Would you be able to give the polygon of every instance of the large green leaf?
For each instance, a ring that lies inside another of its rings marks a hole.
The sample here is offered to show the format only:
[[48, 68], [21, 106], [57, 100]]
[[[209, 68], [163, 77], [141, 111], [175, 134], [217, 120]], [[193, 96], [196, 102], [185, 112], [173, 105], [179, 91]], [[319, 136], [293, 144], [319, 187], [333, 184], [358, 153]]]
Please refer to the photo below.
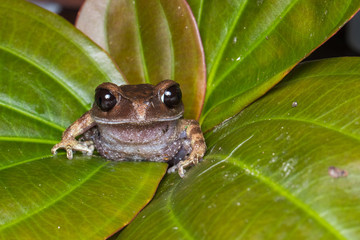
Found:
[[[105, 238], [124, 226], [150, 201], [158, 183], [167, 167], [160, 163], [142, 163], [105, 161], [100, 158], [77, 157], [73, 160], [68, 160], [63, 155], [56, 158], [26, 159], [26, 162], [3, 166], [1, 170], [0, 185], [0, 207], [1, 211], [0, 218], [1, 223], [0, 234], [0, 239], [98, 239]], [[15, 149], [10, 147], [11, 150], [30, 151], [27, 147]]]
[[360, 0], [339, 0], [335, 1], [321, 0], [273, 0], [269, 1], [257, 0], [204, 1], [200, 0], [188, 0], [197, 20], [205, 52], [208, 77], [206, 99], [201, 119], [203, 129], [207, 130], [220, 123], [224, 120], [233, 116], [266, 92], [279, 81], [301, 60], [338, 30], [360, 7]]
[[[297, 68], [282, 82], [267, 94], [241, 112], [238, 116], [216, 128], [207, 135], [208, 152], [204, 161], [190, 170], [184, 180], [175, 175], [168, 175], [163, 182], [155, 198], [120, 235], [118, 239], [138, 239], [145, 235], [148, 239], [345, 239], [358, 239], [360, 232], [359, 218], [360, 214], [360, 191], [359, 187], [360, 165], [360, 92], [360, 58], [340, 58], [303, 64]], [[334, 178], [327, 173], [330, 165], [348, 171], [348, 177]]]
[[194, 18], [185, 0], [157, 0], [153, 1], [143, 0], [87, 0], [83, 6], [76, 24], [78, 28], [84, 32], [110, 53], [126, 76], [129, 82], [133, 84], [144, 83], [157, 83], [165, 79], [172, 79], [180, 83], [183, 90], [186, 117], [199, 118], [205, 95], [206, 82], [205, 77], [205, 65], [201, 42]]
[[50, 152], [51, 147], [60, 140], [62, 131], [70, 124], [88, 110], [92, 102], [94, 89], [100, 82], [111, 81], [119, 84], [124, 83], [123, 78], [107, 55], [86, 37], [63, 19], [24, 1], [16, 0], [1, 0], [0, 6], [0, 167], [0, 239], [45, 239], [62, 237], [66, 239], [103, 238], [109, 235], [129, 222], [144, 206], [152, 197], [166, 169], [166, 164], [146, 163], [112, 163], [97, 157], [91, 158], [77, 157], [71, 162], [62, 155], [53, 159]]

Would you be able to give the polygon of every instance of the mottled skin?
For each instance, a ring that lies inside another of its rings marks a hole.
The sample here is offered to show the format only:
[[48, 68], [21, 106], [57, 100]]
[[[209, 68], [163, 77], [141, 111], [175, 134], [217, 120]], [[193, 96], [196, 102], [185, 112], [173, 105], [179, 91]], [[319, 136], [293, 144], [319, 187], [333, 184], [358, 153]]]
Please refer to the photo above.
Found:
[[[168, 172], [178, 170], [179, 176], [184, 177], [184, 168], [198, 163], [205, 154], [206, 146], [202, 132], [198, 122], [194, 120], [182, 119], [183, 113], [183, 106], [180, 95], [179, 102], [170, 107], [165, 104], [164, 97], [173, 86], [179, 87], [175, 81], [165, 80], [154, 86], [149, 84], [129, 85], [118, 86], [111, 83], [104, 83], [98, 86], [97, 90], [104, 89], [112, 94], [116, 99], [116, 104], [109, 110], [103, 111], [95, 102], [92, 108], [65, 130], [61, 141], [52, 148], [53, 155], [60, 147], [66, 150], [68, 159], [72, 159], [74, 151], [80, 151], [91, 156], [95, 147], [101, 156], [118, 161], [125, 160], [167, 162], [172, 166]], [[74, 138], [83, 134], [79, 141]]]

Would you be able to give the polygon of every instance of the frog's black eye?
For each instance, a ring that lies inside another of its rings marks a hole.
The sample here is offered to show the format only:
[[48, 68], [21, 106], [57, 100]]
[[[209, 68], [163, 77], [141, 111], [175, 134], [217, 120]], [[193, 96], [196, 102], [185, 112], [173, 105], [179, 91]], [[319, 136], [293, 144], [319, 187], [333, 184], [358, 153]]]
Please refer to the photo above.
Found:
[[161, 101], [169, 108], [173, 108], [177, 106], [181, 101], [182, 95], [182, 93], [179, 86], [177, 85], [173, 85], [166, 89], [161, 97]]
[[100, 88], [96, 90], [95, 97], [95, 101], [97, 105], [101, 110], [105, 112], [109, 111], [116, 105], [117, 101], [115, 97], [109, 90], [101, 88]]

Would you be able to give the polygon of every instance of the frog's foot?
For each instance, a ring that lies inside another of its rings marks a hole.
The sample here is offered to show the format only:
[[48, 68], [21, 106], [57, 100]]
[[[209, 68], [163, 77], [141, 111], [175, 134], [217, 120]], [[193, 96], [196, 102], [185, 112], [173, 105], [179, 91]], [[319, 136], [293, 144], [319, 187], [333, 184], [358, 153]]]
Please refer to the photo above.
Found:
[[[169, 173], [175, 173], [178, 169], [178, 165], [175, 165], [173, 166], [169, 168], [168, 167], [167, 173], [171, 174]], [[183, 171], [185, 171], [184, 169]]]
[[175, 165], [168, 169], [168, 173], [172, 173], [176, 171], [177, 170], [180, 177], [183, 178], [184, 178], [186, 170], [184, 169], [190, 166], [198, 164], [199, 160], [200, 161], [202, 156], [197, 154], [193, 154], [192, 156], [191, 154], [189, 158], [179, 162], [179, 163]]
[[52, 154], [55, 155], [57, 150], [61, 148], [66, 150], [68, 159], [72, 159], [73, 157], [73, 152], [76, 151], [80, 151], [84, 154], [88, 155], [92, 155], [92, 154], [94, 150], [94, 143], [91, 141], [77, 141], [76, 139], [73, 139], [69, 140], [63, 140], [57, 144], [53, 146], [53, 147], [51, 150]]

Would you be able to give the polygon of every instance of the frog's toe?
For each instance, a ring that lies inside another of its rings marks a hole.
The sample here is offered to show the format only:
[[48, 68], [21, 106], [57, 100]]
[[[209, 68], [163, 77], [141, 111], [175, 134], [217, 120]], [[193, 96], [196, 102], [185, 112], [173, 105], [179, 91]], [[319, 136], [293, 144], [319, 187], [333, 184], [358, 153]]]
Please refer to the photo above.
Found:
[[168, 167], [167, 173], [170, 173], [168, 174], [173, 173], [177, 171], [177, 165], [175, 165], [173, 166], [169, 168]]
[[59, 150], [58, 144], [57, 144], [53, 146], [51, 150], [51, 153], [54, 155], [58, 154], [57, 153], [58, 148]]
[[52, 154], [55, 155], [58, 149], [62, 148], [66, 150], [66, 155], [68, 159], [73, 159], [73, 155], [74, 151], [80, 151], [85, 154], [88, 155], [92, 155], [93, 152], [95, 148], [93, 143], [92, 141], [80, 142], [73, 140], [67, 141], [63, 141], [55, 145], [51, 150]]
[[177, 171], [180, 177], [183, 178], [184, 178], [186, 170], [184, 169], [185, 165], [184, 166], [184, 161], [182, 161], [177, 164], [169, 168], [167, 171], [169, 174], [172, 173], [176, 172]]
[[93, 155], [94, 148], [92, 147], [90, 147], [90, 148], [82, 150], [83, 155], [85, 155], [89, 156]]
[[186, 170], [185, 170], [183, 165], [180, 165], [178, 168], [178, 173], [181, 178], [184, 178], [185, 176], [185, 174]]
[[65, 147], [67, 148], [66, 149], [67, 157], [69, 160], [73, 159], [73, 151], [71, 146], [69, 145]]
[[[95, 148], [93, 142], [91, 141], [88, 141], [84, 142], [79, 142], [75, 145], [69, 145], [69, 152], [73, 152], [75, 149], [75, 151], [79, 151], [86, 155], [92, 155]], [[69, 159], [71, 159], [70, 157]], [[71, 154], [72, 156], [72, 153]]]
[[95, 146], [93, 141], [86, 141], [82, 143], [85, 144], [83, 153], [84, 154], [89, 156], [92, 155], [94, 150], [95, 150]]

